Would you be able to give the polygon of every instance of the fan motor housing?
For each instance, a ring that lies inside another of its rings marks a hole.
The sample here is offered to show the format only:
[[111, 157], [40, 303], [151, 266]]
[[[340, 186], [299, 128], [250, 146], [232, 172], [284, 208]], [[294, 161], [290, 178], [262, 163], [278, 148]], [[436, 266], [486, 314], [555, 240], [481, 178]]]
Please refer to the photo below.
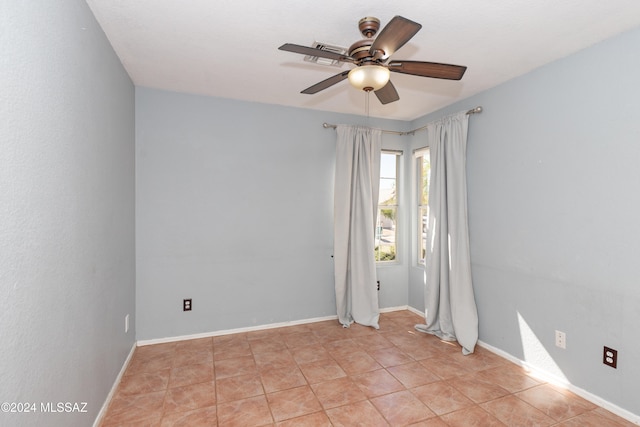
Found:
[[348, 53], [349, 51], [349, 56], [357, 60], [361, 60], [371, 56], [369, 52], [370, 48], [373, 43], [373, 39], [364, 39], [356, 42], [352, 44], [349, 48]]

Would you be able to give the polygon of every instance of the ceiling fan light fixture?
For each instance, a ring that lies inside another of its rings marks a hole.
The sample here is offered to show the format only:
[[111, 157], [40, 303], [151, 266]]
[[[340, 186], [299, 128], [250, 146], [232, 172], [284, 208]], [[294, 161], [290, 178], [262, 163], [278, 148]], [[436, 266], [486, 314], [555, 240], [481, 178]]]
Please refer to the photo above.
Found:
[[378, 65], [365, 65], [354, 68], [348, 73], [348, 79], [351, 85], [359, 90], [370, 91], [376, 91], [383, 88], [388, 82], [390, 78], [390, 71], [386, 67]]

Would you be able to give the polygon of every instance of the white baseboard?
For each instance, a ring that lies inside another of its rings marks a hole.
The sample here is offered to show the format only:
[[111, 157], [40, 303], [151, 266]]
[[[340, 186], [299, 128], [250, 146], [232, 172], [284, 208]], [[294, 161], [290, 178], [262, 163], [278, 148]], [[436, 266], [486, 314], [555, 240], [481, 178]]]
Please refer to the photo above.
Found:
[[[137, 343], [138, 346], [142, 346], [180, 341], [211, 337], [228, 335], [232, 334], [257, 331], [284, 327], [298, 325], [313, 323], [330, 320], [338, 320], [336, 315], [322, 317], [305, 319], [294, 321], [282, 322], [255, 326], [239, 328], [202, 333], [169, 337], [146, 340], [139, 340]], [[380, 313], [390, 312], [404, 310], [412, 310], [407, 306], [399, 306], [397, 307], [380, 308]]]
[[113, 397], [128, 366], [131, 360], [134, 353], [136, 346], [135, 341], [120, 371], [113, 384], [111, 389], [104, 402], [95, 420], [94, 419], [93, 427], [98, 427], [102, 421], [102, 420], [105, 415], [109, 405]]
[[517, 358], [506, 352], [481, 341], [478, 341], [478, 345], [524, 368], [532, 374], [532, 376], [541, 380], [566, 389], [590, 402], [607, 410], [618, 416], [627, 420], [635, 424], [640, 425], [640, 416], [624, 409], [606, 400], [570, 383], [566, 379], [558, 377], [545, 371], [541, 370], [530, 364]]
[[407, 306], [407, 310], [408, 310], [416, 314], [424, 317], [425, 314], [424, 311], [422, 311], [410, 306]]
[[283, 327], [299, 325], [337, 319], [336, 315], [330, 316], [306, 319], [262, 325], [209, 332], [194, 334], [169, 337], [156, 339], [144, 340], [139, 340], [137, 343], [138, 346], [143, 346], [157, 344], [204, 338], [234, 334], [239, 333], [258, 331]]
[[404, 305], [406, 306], [398, 306], [394, 307], [380, 308], [379, 311], [381, 313], [395, 312], [396, 311], [407, 310], [408, 308], [408, 306]]

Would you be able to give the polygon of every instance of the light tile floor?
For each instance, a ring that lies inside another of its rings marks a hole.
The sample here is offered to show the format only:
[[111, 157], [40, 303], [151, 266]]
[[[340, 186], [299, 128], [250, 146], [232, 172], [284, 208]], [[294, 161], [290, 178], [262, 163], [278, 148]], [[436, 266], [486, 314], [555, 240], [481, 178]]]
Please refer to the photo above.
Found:
[[141, 347], [137, 348], [102, 423], [102, 427], [123, 426], [296, 426], [408, 426], [550, 426], [577, 427], [632, 426], [632, 424], [567, 391], [535, 379], [518, 366], [478, 346], [474, 354], [464, 357], [458, 345], [441, 341], [435, 337], [414, 332], [413, 326], [423, 320], [409, 310], [381, 314], [379, 330], [357, 325], [345, 330], [335, 320], [246, 333]]

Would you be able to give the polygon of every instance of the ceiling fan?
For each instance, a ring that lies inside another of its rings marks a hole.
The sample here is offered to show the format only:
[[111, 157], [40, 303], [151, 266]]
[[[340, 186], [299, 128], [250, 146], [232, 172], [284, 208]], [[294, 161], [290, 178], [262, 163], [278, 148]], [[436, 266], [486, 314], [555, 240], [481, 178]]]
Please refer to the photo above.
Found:
[[360, 20], [358, 26], [365, 39], [356, 42], [349, 47], [347, 55], [317, 48], [288, 43], [279, 46], [280, 50], [354, 64], [355, 68], [342, 72], [309, 87], [300, 93], [307, 94], [315, 94], [336, 84], [346, 79], [354, 86], [367, 92], [373, 91], [382, 104], [386, 104], [399, 100], [399, 94], [390, 80], [390, 72], [394, 72], [424, 77], [454, 80], [460, 80], [468, 67], [455, 65], [430, 62], [402, 60], [389, 60], [390, 56], [404, 45], [421, 29], [422, 25], [401, 16], [395, 16], [380, 32], [377, 37], [373, 38], [380, 27], [380, 20], [374, 17], [365, 17]]

